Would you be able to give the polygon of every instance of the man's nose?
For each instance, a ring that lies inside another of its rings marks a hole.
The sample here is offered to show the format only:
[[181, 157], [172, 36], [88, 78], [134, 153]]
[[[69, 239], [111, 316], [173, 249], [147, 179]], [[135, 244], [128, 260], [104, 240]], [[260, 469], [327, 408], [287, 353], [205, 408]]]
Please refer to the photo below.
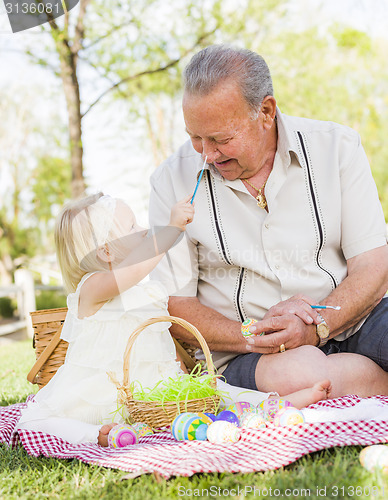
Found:
[[217, 147], [217, 146], [214, 142], [208, 141], [202, 141], [202, 156], [204, 159], [207, 155], [207, 163], [213, 163], [221, 154]]

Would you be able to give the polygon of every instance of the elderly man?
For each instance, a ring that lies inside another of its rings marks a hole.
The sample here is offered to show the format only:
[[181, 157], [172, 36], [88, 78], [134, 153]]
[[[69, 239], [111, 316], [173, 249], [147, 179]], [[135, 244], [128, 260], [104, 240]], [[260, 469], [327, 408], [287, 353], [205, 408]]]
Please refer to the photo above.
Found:
[[[388, 256], [385, 221], [368, 162], [357, 132], [335, 123], [284, 116], [277, 107], [269, 70], [262, 57], [252, 52], [223, 46], [211, 46], [195, 55], [185, 70], [183, 110], [189, 141], [157, 169], [151, 178], [150, 220], [153, 225], [167, 224], [170, 206], [194, 189], [205, 157], [207, 165], [195, 198], [196, 214], [182, 241], [169, 252], [154, 273], [154, 277], [165, 284], [170, 293], [169, 310], [172, 315], [183, 317], [198, 327], [212, 349], [215, 365], [231, 384], [264, 391], [291, 392], [328, 376], [333, 384], [333, 396], [356, 392], [362, 395], [388, 392], [388, 300], [383, 297], [388, 287]], [[250, 331], [259, 334], [246, 339], [240, 333], [241, 323], [249, 317], [259, 320]], [[173, 335], [193, 343], [184, 330], [173, 326]], [[318, 304], [339, 306], [340, 310], [310, 308]]]

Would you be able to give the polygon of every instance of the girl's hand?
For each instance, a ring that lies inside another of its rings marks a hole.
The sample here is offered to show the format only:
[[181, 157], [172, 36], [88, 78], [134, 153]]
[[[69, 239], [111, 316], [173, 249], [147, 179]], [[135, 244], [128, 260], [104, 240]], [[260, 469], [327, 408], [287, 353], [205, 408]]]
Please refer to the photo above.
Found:
[[194, 217], [194, 206], [190, 202], [192, 195], [190, 195], [185, 198], [174, 205], [171, 210], [170, 225], [175, 226], [179, 228], [183, 231], [185, 230], [188, 223], [191, 223]]

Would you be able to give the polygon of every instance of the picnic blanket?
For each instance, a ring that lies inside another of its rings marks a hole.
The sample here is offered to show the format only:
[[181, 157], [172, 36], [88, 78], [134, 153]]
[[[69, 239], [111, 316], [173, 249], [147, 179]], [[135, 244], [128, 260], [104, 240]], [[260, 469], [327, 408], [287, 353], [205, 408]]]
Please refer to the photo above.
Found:
[[[15, 434], [14, 429], [20, 415], [21, 410], [27, 403], [22, 403], [0, 408], [0, 443], [15, 447], [20, 441], [28, 454], [37, 457], [41, 455], [65, 459], [78, 459], [86, 463], [123, 470], [136, 474], [157, 472], [166, 479], [172, 476], [190, 476], [196, 473], [240, 472], [245, 473], [275, 469], [288, 465], [306, 454], [335, 446], [360, 445], [368, 445], [388, 442], [388, 397], [378, 396], [362, 400], [354, 395], [331, 400], [322, 401], [305, 409], [308, 422], [290, 427], [276, 427], [270, 423], [266, 429], [252, 430], [242, 430], [241, 438], [236, 444], [216, 445], [206, 441], [194, 441], [176, 442], [170, 432], [162, 432], [141, 438], [139, 444], [118, 449], [104, 448], [94, 444], [73, 445], [55, 437], [38, 432], [22, 430]], [[326, 421], [317, 423], [316, 419]]]

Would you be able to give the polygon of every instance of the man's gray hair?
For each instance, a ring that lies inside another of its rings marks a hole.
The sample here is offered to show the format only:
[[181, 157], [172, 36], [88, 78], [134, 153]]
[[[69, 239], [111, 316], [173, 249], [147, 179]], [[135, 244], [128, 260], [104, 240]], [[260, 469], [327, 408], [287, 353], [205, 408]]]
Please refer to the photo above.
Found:
[[185, 69], [183, 74], [185, 91], [192, 94], [205, 95], [211, 92], [220, 82], [230, 79], [234, 79], [239, 86], [243, 96], [256, 115], [259, 112], [262, 101], [268, 95], [273, 96], [273, 87], [272, 80], [269, 69], [264, 59], [258, 54], [246, 49], [240, 49], [225, 45], [212, 45], [202, 50], [193, 56], [190, 62]]

